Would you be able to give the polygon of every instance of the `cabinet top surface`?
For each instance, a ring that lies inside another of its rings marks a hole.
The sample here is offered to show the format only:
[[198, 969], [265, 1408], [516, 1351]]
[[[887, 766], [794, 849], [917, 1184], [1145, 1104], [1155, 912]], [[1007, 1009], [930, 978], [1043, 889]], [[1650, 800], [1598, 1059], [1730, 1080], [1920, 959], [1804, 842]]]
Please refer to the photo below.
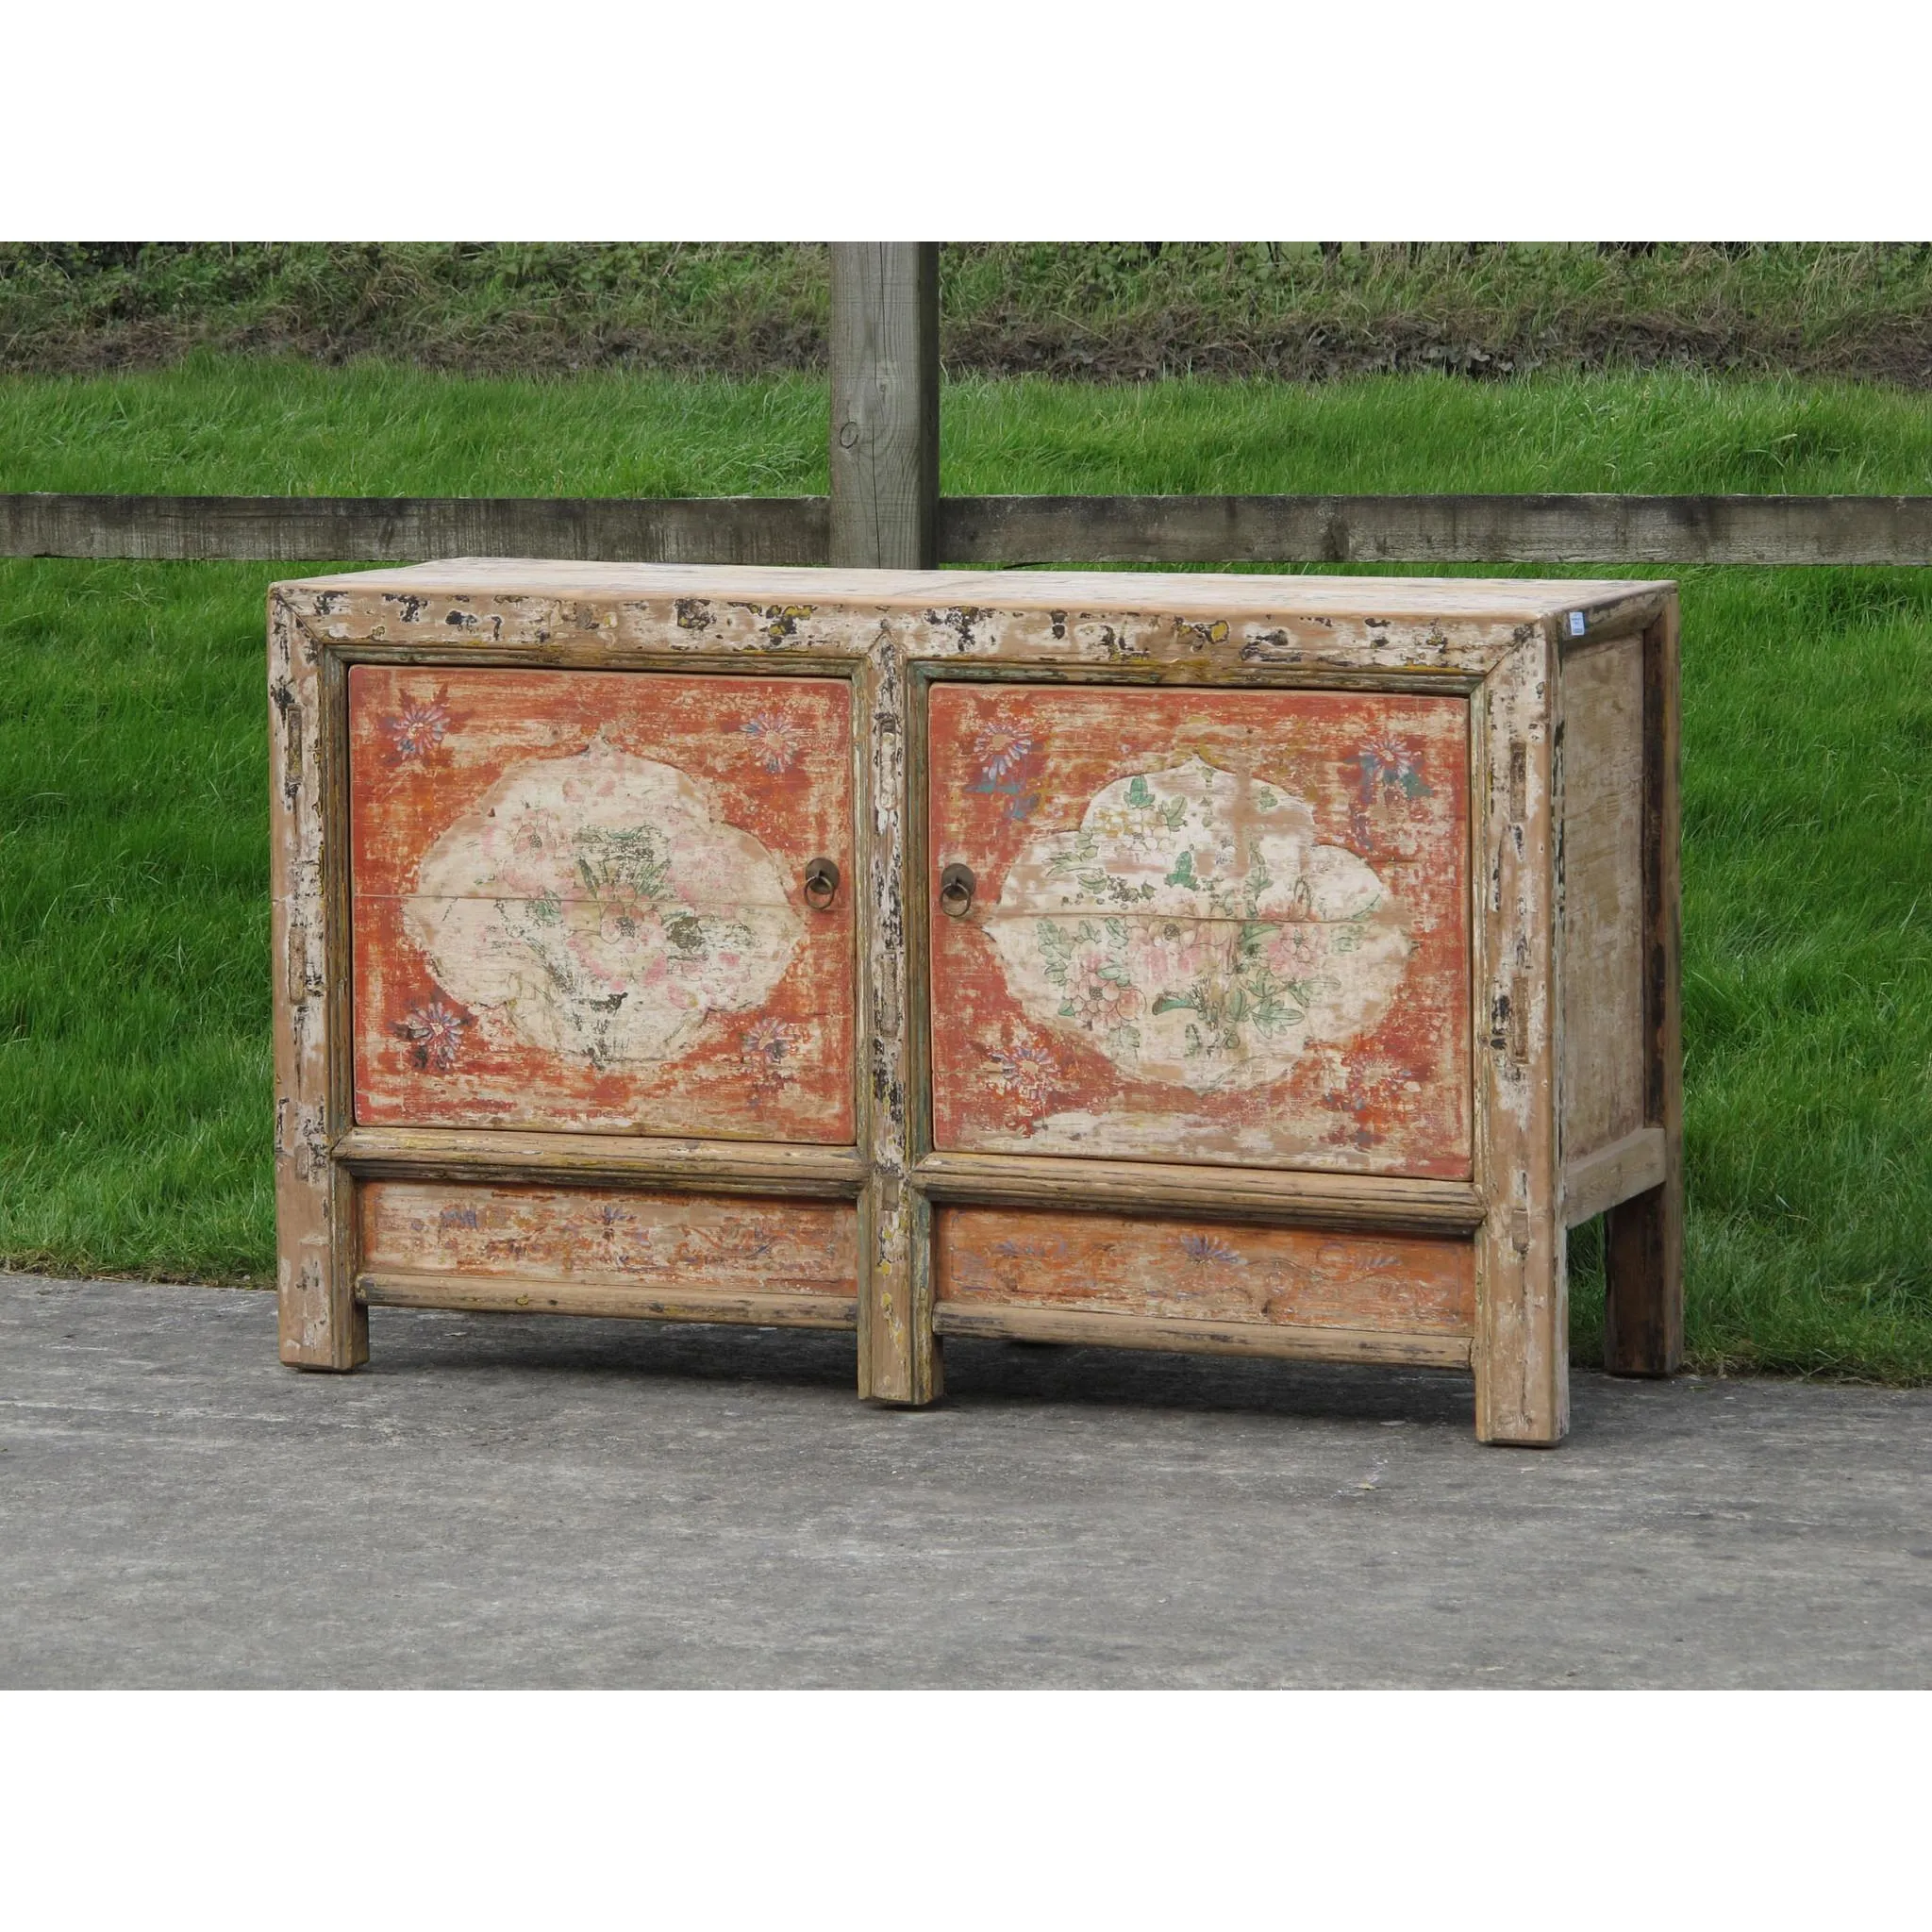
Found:
[[1670, 581], [1495, 579], [1130, 572], [945, 571], [915, 572], [744, 566], [636, 564], [546, 559], [454, 558], [408, 566], [290, 580], [276, 588], [295, 592], [349, 591], [362, 597], [407, 592], [487, 597], [524, 595], [608, 599], [705, 595], [747, 599], [808, 597], [820, 603], [883, 608], [974, 604], [1014, 610], [1076, 608], [1084, 610], [1198, 611], [1418, 621], [1449, 620], [1521, 623], [1675, 589]]

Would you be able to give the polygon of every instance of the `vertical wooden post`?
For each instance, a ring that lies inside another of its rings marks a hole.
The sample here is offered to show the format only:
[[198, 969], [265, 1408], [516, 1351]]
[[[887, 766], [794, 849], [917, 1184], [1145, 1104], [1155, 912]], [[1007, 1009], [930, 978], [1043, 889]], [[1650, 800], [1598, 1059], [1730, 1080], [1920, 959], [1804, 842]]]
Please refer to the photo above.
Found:
[[1487, 794], [1472, 802], [1479, 816], [1485, 909], [1477, 918], [1478, 1173], [1487, 1175], [1488, 1216], [1477, 1237], [1477, 1318], [1474, 1357], [1477, 1434], [1480, 1441], [1547, 1447], [1564, 1438], [1569, 1419], [1566, 1231], [1562, 1224], [1557, 1124], [1559, 941], [1554, 854], [1562, 813], [1552, 710], [1557, 671], [1556, 636], [1530, 626], [1475, 696], [1474, 783]]
[[1608, 1210], [1606, 1226], [1607, 1290], [1605, 1367], [1611, 1374], [1667, 1376], [1681, 1366], [1683, 1343], [1683, 1215], [1679, 872], [1679, 743], [1677, 622], [1674, 607], [1643, 635], [1643, 923], [1645, 1120], [1665, 1132], [1664, 1183]]
[[[882, 631], [870, 668], [873, 730], [868, 874], [875, 944], [867, 991], [874, 1034], [871, 1130], [873, 1173], [861, 1207], [862, 1269], [858, 1316], [859, 1393], [876, 1402], [916, 1407], [938, 1399], [941, 1386], [940, 1348], [932, 1328], [929, 1208], [910, 1181], [908, 1016], [916, 1008], [906, 979], [905, 903], [924, 885], [905, 875], [908, 809], [907, 684], [901, 646]], [[939, 463], [938, 244], [865, 242], [832, 244], [831, 402], [829, 453], [831, 563], [837, 567], [924, 570], [936, 564]]]
[[936, 564], [939, 465], [938, 243], [853, 242], [831, 245], [830, 561], [834, 566], [927, 570]]

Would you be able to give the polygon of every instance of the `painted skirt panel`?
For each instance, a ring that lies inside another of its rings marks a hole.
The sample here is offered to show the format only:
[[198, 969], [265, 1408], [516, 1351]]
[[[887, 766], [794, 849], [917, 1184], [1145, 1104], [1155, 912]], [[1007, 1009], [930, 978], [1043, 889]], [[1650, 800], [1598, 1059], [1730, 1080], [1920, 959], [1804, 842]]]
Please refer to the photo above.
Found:
[[947, 1207], [936, 1214], [939, 1299], [954, 1305], [1027, 1307], [1224, 1324], [1246, 1323], [1459, 1336], [1474, 1332], [1474, 1260], [1471, 1242], [1435, 1239], [1001, 1208]]
[[358, 1190], [361, 1267], [368, 1272], [425, 1273], [480, 1278], [508, 1277], [646, 1289], [654, 1291], [770, 1292], [851, 1297], [857, 1291], [857, 1212], [851, 1204], [643, 1192], [602, 1189], [466, 1186], [441, 1182], [376, 1181]]

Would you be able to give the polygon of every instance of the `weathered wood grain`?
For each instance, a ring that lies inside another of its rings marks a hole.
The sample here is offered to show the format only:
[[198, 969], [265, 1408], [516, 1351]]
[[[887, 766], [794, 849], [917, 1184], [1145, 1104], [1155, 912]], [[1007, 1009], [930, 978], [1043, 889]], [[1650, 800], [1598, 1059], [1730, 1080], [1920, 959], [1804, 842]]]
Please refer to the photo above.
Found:
[[1568, 1428], [1567, 1256], [1558, 1209], [1557, 1069], [1561, 1050], [1555, 865], [1554, 715], [1557, 643], [1539, 626], [1491, 675], [1474, 712], [1479, 893], [1476, 913], [1478, 1172], [1491, 1207], [1477, 1241], [1478, 1321], [1475, 1347], [1477, 1432], [1480, 1440], [1545, 1447], [1560, 1441]]
[[[1128, 671], [1153, 655], [1151, 623], [1160, 621], [1189, 658], [1211, 658], [1217, 650], [1188, 626], [1220, 618], [1247, 626], [1292, 622], [1303, 628], [1287, 644], [1316, 641], [1324, 621], [1341, 628], [1358, 670], [1485, 673], [1519, 625], [1532, 622], [1567, 637], [1569, 613], [1582, 613], [1587, 638], [1644, 627], [1674, 589], [1657, 580], [1311, 576], [1272, 577], [1253, 574], [1011, 571], [883, 571], [460, 557], [398, 568], [315, 576], [276, 587], [334, 636], [527, 646], [573, 630], [605, 649], [633, 641], [664, 652], [758, 646], [758, 626], [739, 625], [733, 614], [804, 603], [849, 626], [854, 616], [924, 618], [903, 635], [911, 657], [957, 658], [982, 655], [980, 620], [1013, 614], [1040, 620], [1028, 636], [1052, 641], [1032, 654], [1052, 664], [1109, 663]], [[774, 650], [825, 654], [835, 643], [808, 619], [766, 638]], [[682, 601], [701, 604], [711, 626], [679, 629], [669, 616]], [[1297, 669], [1302, 661], [1262, 635], [1241, 638]], [[1122, 651], [1118, 629], [1130, 622], [1147, 650]], [[1109, 652], [1099, 626], [1113, 620], [1117, 645]]]
[[918, 1111], [927, 1103], [915, 1087], [914, 995], [908, 938], [908, 856], [914, 838], [908, 769], [908, 675], [903, 647], [890, 622], [879, 623], [862, 688], [869, 725], [864, 741], [862, 850], [867, 914], [860, 988], [866, 1017], [867, 1074], [862, 1098], [872, 1175], [860, 1205], [863, 1256], [858, 1330], [859, 1392], [866, 1399], [895, 1406], [920, 1406], [938, 1400], [942, 1391], [942, 1357], [932, 1324], [931, 1209], [926, 1196], [908, 1183]]
[[936, 1201], [1055, 1208], [1073, 1200], [1108, 1211], [1331, 1227], [1371, 1227], [1389, 1231], [1466, 1235], [1482, 1224], [1488, 1208], [1473, 1182], [1232, 1168], [1187, 1167], [1162, 1162], [933, 1152], [921, 1158], [913, 1172], [916, 1184]]
[[1227, 562], [1644, 562], [1775, 564], [1925, 563], [1932, 560], [1932, 496], [1851, 497], [1725, 495], [1652, 496], [1591, 493], [1530, 494], [947, 498], [941, 501], [939, 556], [946, 562], [1004, 565], [1050, 561]]
[[326, 806], [323, 735], [324, 678], [314, 644], [288, 602], [271, 596], [268, 613], [268, 671], [275, 1105], [274, 1142], [276, 1200], [279, 1351], [282, 1361], [303, 1368], [347, 1372], [368, 1359], [367, 1318], [354, 1298], [347, 1250], [347, 1191], [330, 1158], [331, 1142], [342, 1124], [333, 1060], [333, 1033], [341, 989], [330, 987], [330, 964], [341, 937], [333, 933], [327, 886], [345, 863]]
[[1606, 1227], [1607, 1297], [1605, 1366], [1612, 1373], [1643, 1375], [1673, 1374], [1682, 1363], [1684, 1307], [1684, 1216], [1679, 856], [1681, 807], [1678, 614], [1674, 603], [1644, 634], [1644, 761], [1643, 1034], [1646, 1120], [1662, 1129], [1666, 1170], [1659, 1185], [1611, 1208]]
[[870, 1170], [857, 1149], [832, 1149], [805, 1144], [685, 1141], [660, 1137], [358, 1125], [338, 1137], [334, 1158], [358, 1176], [481, 1181], [540, 1180], [571, 1185], [608, 1183], [630, 1187], [814, 1198], [855, 1198]]
[[1474, 1257], [1469, 1241], [1191, 1221], [1172, 1222], [1079, 1211], [945, 1206], [935, 1216], [938, 1307], [1030, 1306], [1127, 1317], [1469, 1336], [1474, 1320]]
[[1621, 1139], [1576, 1160], [1566, 1161], [1564, 1177], [1565, 1224], [1572, 1227], [1662, 1184], [1668, 1174], [1668, 1161], [1665, 1136], [1661, 1126], [1639, 1126]]
[[1434, 1367], [1449, 1370], [1468, 1370], [1472, 1347], [1467, 1338], [1385, 1330], [1357, 1331], [1329, 1327], [1297, 1327], [1257, 1323], [1225, 1324], [1125, 1316], [1021, 1306], [988, 1307], [941, 1303], [934, 1317], [939, 1333], [974, 1338], [1275, 1358]]
[[588, 1188], [466, 1186], [443, 1182], [372, 1180], [358, 1188], [359, 1276], [431, 1276], [481, 1282], [514, 1279], [526, 1293], [530, 1284], [671, 1298], [685, 1307], [697, 1295], [827, 1296], [850, 1303], [857, 1292], [857, 1217], [851, 1205], [794, 1200], [731, 1198]]
[[854, 916], [849, 890], [821, 911], [805, 903], [805, 872], [817, 856], [851, 867], [851, 691], [847, 680], [354, 665], [350, 676], [355, 956], [356, 1119], [360, 1124], [619, 1131], [853, 1142]]
[[391, 561], [443, 557], [585, 558], [745, 565], [819, 565], [828, 558], [828, 506], [824, 498], [577, 499], [245, 497], [32, 494], [0, 495], [0, 556], [105, 558]]
[[[1426, 564], [1530, 562], [1921, 566], [1932, 561], [1932, 497], [1626, 496], [1600, 494], [940, 498], [931, 560], [953, 564], [1403, 561]], [[435, 557], [597, 559], [712, 565], [821, 565], [834, 558], [828, 498], [566, 499], [118, 496], [31, 492], [0, 495], [0, 556], [185, 559], [398, 561]]]
[[[1331, 1169], [1457, 1179], [1470, 1174], [1467, 706], [1460, 698], [1272, 690], [1238, 692], [943, 683], [931, 690], [928, 740], [931, 846], [924, 888], [938, 1014], [931, 1045], [936, 1148]], [[970, 912], [953, 919], [938, 906], [938, 872], [958, 862], [978, 881]], [[1222, 622], [1202, 641], [1224, 653], [1235, 641]]]
[[939, 491], [939, 414], [938, 245], [933, 243], [831, 243], [829, 522], [827, 560], [836, 566], [927, 570], [935, 564]]
[[698, 1290], [659, 1292], [633, 1286], [426, 1274], [368, 1273], [357, 1277], [357, 1294], [360, 1305], [476, 1312], [562, 1314], [589, 1317], [818, 1328], [851, 1329], [856, 1322], [856, 1299], [815, 1294], [708, 1292]]
[[1561, 657], [1560, 697], [1562, 944], [1562, 1151], [1571, 1164], [1633, 1132], [1644, 1120], [1642, 815], [1643, 811], [1643, 643], [1635, 636]]

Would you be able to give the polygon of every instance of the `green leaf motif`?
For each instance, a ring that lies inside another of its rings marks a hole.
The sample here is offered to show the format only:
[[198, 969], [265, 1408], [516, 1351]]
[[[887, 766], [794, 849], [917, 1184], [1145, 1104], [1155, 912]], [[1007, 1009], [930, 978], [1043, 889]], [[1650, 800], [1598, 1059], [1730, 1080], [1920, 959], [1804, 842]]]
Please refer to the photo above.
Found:
[[1131, 779], [1125, 797], [1125, 803], [1130, 808], [1146, 809], [1156, 802], [1143, 775], [1137, 774]]

